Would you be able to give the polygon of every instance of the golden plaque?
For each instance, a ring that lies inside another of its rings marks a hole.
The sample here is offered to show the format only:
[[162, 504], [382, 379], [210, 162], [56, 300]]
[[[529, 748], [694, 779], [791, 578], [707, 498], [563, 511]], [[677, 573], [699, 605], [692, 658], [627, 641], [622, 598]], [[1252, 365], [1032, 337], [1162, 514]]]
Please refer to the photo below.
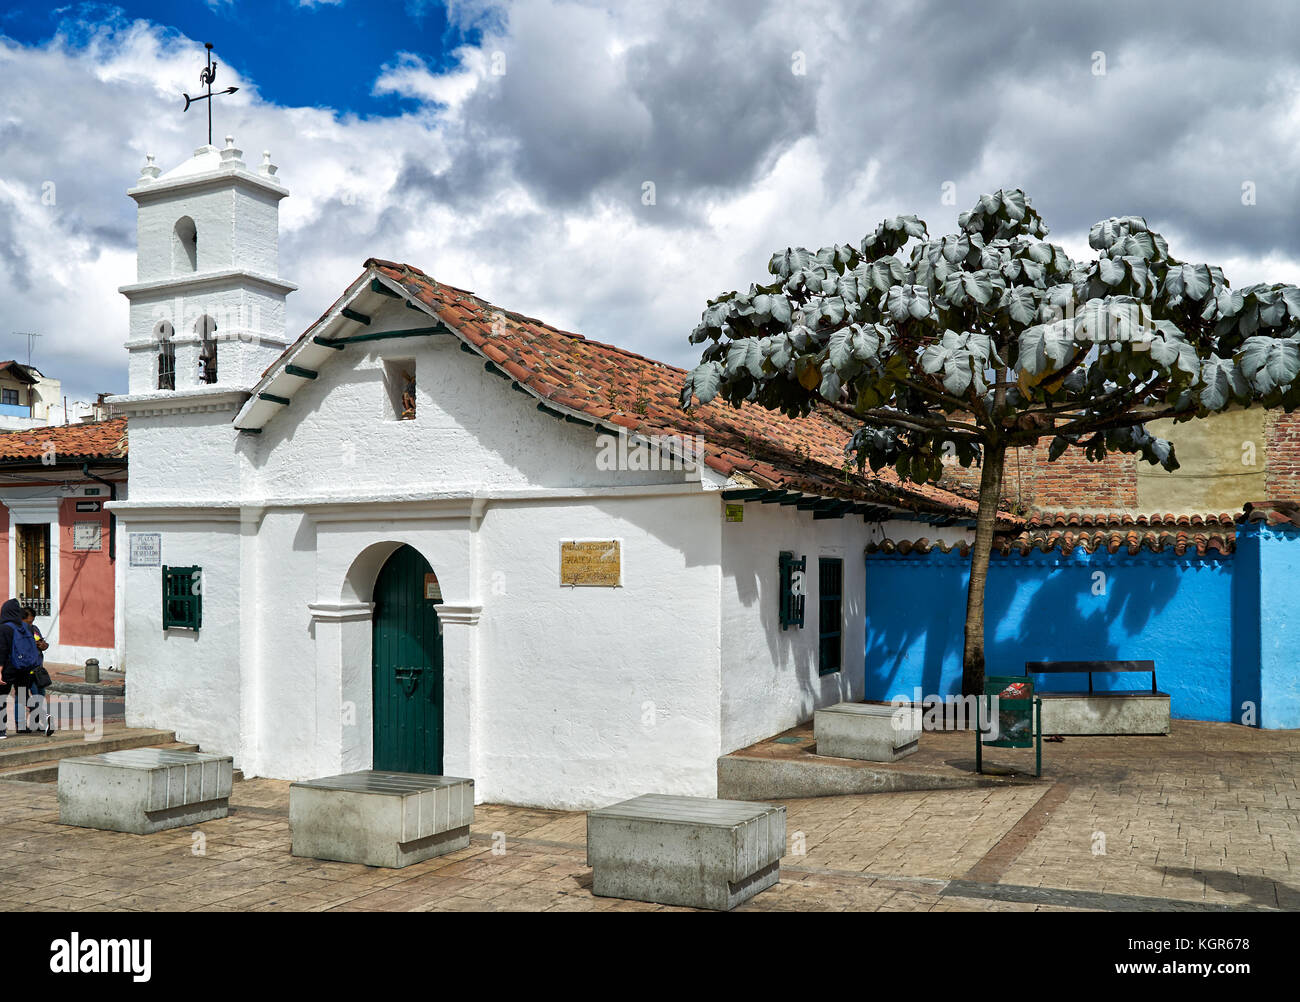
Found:
[[561, 585], [576, 586], [617, 587], [621, 585], [621, 543], [616, 540], [595, 541], [561, 541], [560, 565]]

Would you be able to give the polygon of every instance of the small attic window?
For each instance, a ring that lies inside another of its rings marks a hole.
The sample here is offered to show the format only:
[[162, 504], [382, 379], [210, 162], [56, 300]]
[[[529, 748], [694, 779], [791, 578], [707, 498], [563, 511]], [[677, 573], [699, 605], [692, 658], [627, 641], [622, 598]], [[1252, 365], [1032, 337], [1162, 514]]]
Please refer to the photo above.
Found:
[[197, 270], [197, 233], [195, 223], [191, 217], [183, 216], [176, 222], [173, 235], [173, 273], [193, 272]]
[[416, 362], [412, 359], [384, 361], [385, 378], [388, 400], [388, 420], [414, 420], [416, 416]]

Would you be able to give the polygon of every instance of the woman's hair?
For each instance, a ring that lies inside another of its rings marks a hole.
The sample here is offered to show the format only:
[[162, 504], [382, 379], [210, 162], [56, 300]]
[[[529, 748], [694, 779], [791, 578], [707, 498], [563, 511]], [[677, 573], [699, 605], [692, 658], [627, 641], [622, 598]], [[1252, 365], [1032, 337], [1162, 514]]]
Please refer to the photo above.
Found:
[[25, 606], [22, 610], [24, 617], [29, 617], [33, 619], [36, 617], [36, 610], [31, 606]]

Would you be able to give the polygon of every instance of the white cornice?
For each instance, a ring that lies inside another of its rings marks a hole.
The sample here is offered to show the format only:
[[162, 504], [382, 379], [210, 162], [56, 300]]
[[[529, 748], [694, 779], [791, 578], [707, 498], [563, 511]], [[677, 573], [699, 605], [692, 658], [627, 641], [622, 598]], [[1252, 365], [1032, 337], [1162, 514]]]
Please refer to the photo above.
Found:
[[374, 604], [363, 602], [316, 602], [308, 605], [313, 621], [325, 621], [342, 622], [362, 620], [369, 620], [373, 612]]
[[146, 393], [113, 396], [106, 399], [119, 413], [129, 416], [151, 416], [184, 413], [224, 412], [238, 409], [248, 397], [248, 391], [240, 388], [222, 387], [195, 387], [190, 389], [170, 391], [153, 391]]
[[120, 286], [118, 291], [129, 299], [135, 298], [158, 292], [173, 292], [181, 290], [192, 290], [214, 285], [248, 284], [261, 285], [274, 292], [287, 294], [298, 289], [297, 285], [274, 276], [246, 269], [222, 269], [201, 273], [192, 273]]
[[444, 624], [469, 625], [470, 626], [477, 625], [480, 620], [483, 606], [477, 603], [452, 604], [444, 603], [435, 604], [435, 610], [440, 621]]
[[266, 177], [243, 170], [215, 170], [201, 174], [186, 175], [169, 179], [162, 179], [133, 187], [127, 191], [128, 196], [135, 199], [140, 206], [172, 193], [188, 189], [196, 191], [227, 186], [243, 186], [259, 190], [280, 199], [288, 196], [288, 189]]
[[481, 517], [484, 509], [495, 503], [548, 503], [567, 500], [692, 496], [700, 494], [702, 490], [698, 480], [677, 484], [616, 487], [510, 489], [487, 491], [414, 491], [232, 499], [217, 502], [163, 501], [138, 500], [112, 503], [110, 507], [117, 511], [201, 508], [208, 511], [217, 508], [237, 511], [241, 508], [278, 509], [310, 509], [313, 517], [321, 521], [343, 521], [381, 518], [462, 518]]

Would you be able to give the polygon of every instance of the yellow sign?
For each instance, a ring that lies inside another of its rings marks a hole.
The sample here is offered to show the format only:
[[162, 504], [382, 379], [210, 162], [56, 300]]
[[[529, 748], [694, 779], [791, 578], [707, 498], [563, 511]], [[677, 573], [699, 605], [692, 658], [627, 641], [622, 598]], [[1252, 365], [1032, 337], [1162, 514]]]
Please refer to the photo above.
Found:
[[616, 540], [596, 541], [562, 541], [560, 559], [561, 585], [575, 586], [618, 587], [621, 583], [621, 544]]
[[743, 522], [744, 507], [743, 504], [725, 504], [726, 521], [731, 522]]

